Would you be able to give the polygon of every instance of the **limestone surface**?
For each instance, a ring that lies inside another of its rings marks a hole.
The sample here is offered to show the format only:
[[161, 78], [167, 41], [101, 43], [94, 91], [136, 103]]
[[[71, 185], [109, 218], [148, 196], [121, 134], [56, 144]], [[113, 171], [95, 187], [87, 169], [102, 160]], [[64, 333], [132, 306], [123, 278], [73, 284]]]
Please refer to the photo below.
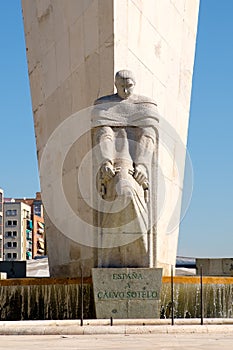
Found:
[[[199, 0], [149, 0], [145, 1], [129, 0], [72, 0], [66, 1], [44, 0], [40, 1], [22, 0], [25, 34], [37, 149], [39, 165], [48, 141], [53, 132], [74, 113], [92, 105], [94, 101], [103, 96], [114, 93], [114, 73], [123, 69], [131, 69], [136, 76], [135, 94], [145, 96], [156, 101], [159, 114], [163, 116], [166, 125], [160, 124], [160, 136], [165, 137], [167, 124], [174, 129], [185, 147], [187, 139], [188, 124], [197, 24]], [[156, 242], [153, 254], [154, 266], [163, 267], [164, 274], [169, 274], [171, 265], [175, 264], [178, 237], [185, 158], [185, 151], [181, 151], [174, 138], [168, 137], [169, 153], [166, 147], [158, 147], [158, 183], [163, 185], [158, 187], [156, 204], [167, 200], [158, 216], [156, 227]], [[54, 221], [47, 217], [46, 222], [47, 241], [51, 276], [80, 276], [82, 269], [84, 276], [90, 276], [92, 268], [98, 266], [98, 249], [79, 243], [67, 237], [66, 232], [61, 232]], [[81, 161], [92, 147], [92, 137], [91, 132], [84, 135], [72, 145], [62, 167], [62, 182], [66, 200], [74, 212], [81, 216], [85, 216], [90, 224], [94, 225], [93, 216], [86, 207], [83, 196], [78, 193], [78, 179]], [[57, 202], [55, 195], [52, 191], [49, 195], [54, 209], [62, 203]], [[88, 190], [92, 185], [87, 176], [83, 186]], [[69, 217], [64, 217], [67, 228], [71, 225]], [[177, 159], [181, 165], [179, 174], [176, 167]], [[123, 254], [128, 255], [128, 248], [126, 244]], [[170, 223], [171, 215], [174, 219], [175, 224]], [[78, 226], [73, 231], [83, 231]], [[87, 202], [93, 198], [84, 198]], [[55, 181], [58, 174], [54, 174]]]

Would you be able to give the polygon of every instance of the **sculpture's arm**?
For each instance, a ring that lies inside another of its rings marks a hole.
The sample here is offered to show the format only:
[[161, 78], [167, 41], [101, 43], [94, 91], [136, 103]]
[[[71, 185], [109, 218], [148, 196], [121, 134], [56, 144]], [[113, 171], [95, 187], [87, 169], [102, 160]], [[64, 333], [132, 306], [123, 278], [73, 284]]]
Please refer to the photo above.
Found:
[[98, 163], [100, 166], [101, 177], [104, 182], [109, 181], [115, 174], [115, 170], [113, 166], [114, 152], [114, 143], [115, 145], [114, 137], [114, 133], [111, 127], [107, 126], [102, 126], [104, 127], [100, 127], [96, 128], [94, 135], [95, 139], [95, 143], [97, 146], [97, 150], [96, 154]]
[[141, 134], [140, 138], [137, 143], [136, 155], [135, 156], [134, 177], [137, 182], [141, 185], [142, 185], [144, 189], [148, 188], [149, 184], [148, 177], [148, 169], [150, 168], [154, 150], [155, 148], [156, 137], [154, 129], [151, 127], [146, 127], [141, 130]]

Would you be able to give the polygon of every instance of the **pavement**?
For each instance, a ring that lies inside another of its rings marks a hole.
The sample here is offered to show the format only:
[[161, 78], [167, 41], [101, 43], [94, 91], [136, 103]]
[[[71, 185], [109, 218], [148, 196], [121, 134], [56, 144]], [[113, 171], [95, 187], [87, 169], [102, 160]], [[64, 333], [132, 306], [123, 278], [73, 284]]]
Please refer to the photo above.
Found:
[[200, 325], [200, 319], [175, 319], [175, 325], [171, 326], [171, 319], [166, 319], [162, 320], [156, 319], [136, 319], [128, 320], [114, 319], [112, 327], [109, 320], [97, 320], [83, 320], [83, 326], [80, 325], [80, 320], [57, 320], [35, 321], [0, 321], [0, 350], [6, 349], [15, 350], [46, 350], [61, 349], [66, 350], [95, 349], [114, 350], [112, 349], [143, 350], [151, 349], [162, 350], [178, 349], [181, 350], [233, 350], [233, 319], [204, 319], [204, 325]]
[[58, 349], [67, 350], [98, 349], [111, 350], [123, 349], [132, 350], [169, 350], [173, 349], [186, 350], [233, 350], [233, 333], [212, 333], [208, 334], [200, 333], [175, 333], [161, 334], [114, 334], [92, 335], [85, 336], [81, 335], [36, 335], [0, 336], [0, 350], [10, 349], [11, 350], [60, 350]]
[[200, 325], [200, 319], [175, 319], [175, 323], [172, 327], [170, 319], [114, 319], [112, 326], [109, 319], [96, 319], [92, 320], [84, 320], [82, 327], [80, 320], [61, 320], [9, 321], [0, 321], [0, 335], [83, 335], [93, 335], [120, 334], [124, 335], [135, 334], [189, 334], [193, 333], [204, 334], [219, 334], [217, 333], [233, 334], [233, 319], [204, 319], [204, 325]]

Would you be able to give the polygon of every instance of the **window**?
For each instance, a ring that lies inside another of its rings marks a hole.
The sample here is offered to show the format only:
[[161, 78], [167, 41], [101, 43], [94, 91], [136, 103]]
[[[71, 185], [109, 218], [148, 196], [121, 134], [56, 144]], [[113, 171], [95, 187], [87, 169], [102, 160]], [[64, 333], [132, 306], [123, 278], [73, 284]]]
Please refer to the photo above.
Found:
[[36, 203], [34, 201], [34, 215], [40, 216], [41, 218], [42, 214], [42, 203], [41, 201]]
[[13, 209], [15, 210], [6, 210], [6, 216], [16, 216], [17, 214], [17, 210]]
[[5, 225], [10, 226], [17, 226], [17, 220], [7, 220], [7, 224]]
[[11, 259], [11, 253], [7, 253], [7, 258], [10, 259]]
[[30, 215], [29, 211], [25, 211], [25, 217], [26, 219], [30, 219]]
[[16, 259], [17, 257], [17, 253], [13, 253], [13, 258]]
[[12, 231], [14, 232], [10, 231], [6, 231], [6, 232], [5, 236], [8, 237], [17, 237], [17, 231]]
[[11, 247], [16, 248], [17, 248], [17, 242], [7, 242], [6, 244], [7, 248], [13, 248]]

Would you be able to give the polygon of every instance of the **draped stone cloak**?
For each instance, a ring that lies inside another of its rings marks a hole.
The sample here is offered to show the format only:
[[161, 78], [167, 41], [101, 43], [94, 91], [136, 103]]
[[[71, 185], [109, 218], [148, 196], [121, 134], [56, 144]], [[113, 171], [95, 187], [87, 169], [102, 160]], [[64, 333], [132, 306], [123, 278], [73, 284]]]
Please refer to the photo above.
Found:
[[[98, 232], [99, 246], [106, 249], [108, 253], [106, 258], [106, 250], [103, 258], [102, 254], [100, 266], [121, 266], [121, 262], [129, 266], [144, 266], [154, 265], [150, 261], [155, 240], [152, 232], [155, 230], [156, 216], [156, 197], [158, 138], [158, 126], [159, 118], [156, 105], [147, 98], [140, 97], [132, 101], [124, 100], [117, 102], [99, 103], [94, 106], [92, 114], [92, 130], [94, 169], [96, 176], [96, 204], [98, 208]], [[115, 175], [108, 182], [102, 178], [101, 167], [105, 162], [111, 162], [115, 171]], [[142, 166], [146, 171], [147, 179], [143, 185], [139, 185], [133, 176], [136, 165]], [[118, 251], [116, 260], [120, 263], [110, 264], [110, 260], [114, 261], [114, 249]], [[120, 253], [125, 245], [132, 247], [127, 250], [127, 257], [125, 256], [126, 252]]]

